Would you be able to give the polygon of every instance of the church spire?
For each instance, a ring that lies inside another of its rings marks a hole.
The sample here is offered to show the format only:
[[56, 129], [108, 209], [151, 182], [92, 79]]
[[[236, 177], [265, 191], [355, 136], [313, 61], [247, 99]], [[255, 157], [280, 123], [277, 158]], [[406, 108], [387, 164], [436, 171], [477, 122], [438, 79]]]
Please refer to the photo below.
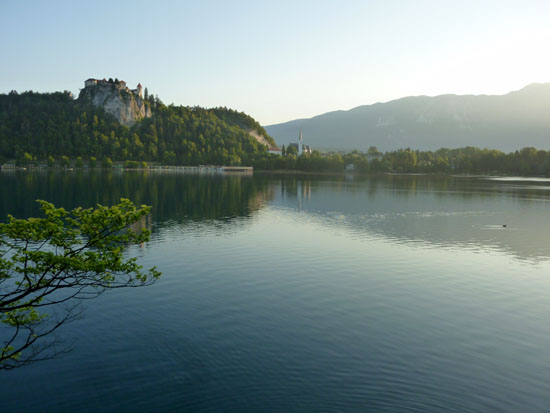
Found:
[[303, 152], [303, 144], [302, 129], [300, 129], [299, 141], [298, 146], [298, 156], [301, 156]]

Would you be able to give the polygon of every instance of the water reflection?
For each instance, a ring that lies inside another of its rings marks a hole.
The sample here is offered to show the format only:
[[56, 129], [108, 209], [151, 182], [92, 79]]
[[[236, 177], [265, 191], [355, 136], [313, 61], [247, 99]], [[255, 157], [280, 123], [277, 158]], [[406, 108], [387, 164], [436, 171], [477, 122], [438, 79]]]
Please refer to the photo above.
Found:
[[1, 214], [33, 215], [38, 212], [33, 199], [43, 198], [66, 207], [116, 202], [121, 195], [153, 206], [153, 214], [138, 225], [150, 226], [155, 233], [140, 261], [147, 267], [154, 264], [164, 273], [160, 281], [148, 289], [120, 290], [91, 301], [85, 317], [63, 332], [64, 338], [78, 338], [78, 349], [67, 357], [10, 373], [2, 398], [4, 411], [115, 411], [130, 404], [143, 411], [185, 410], [260, 410], [266, 406], [278, 411], [314, 410], [327, 405], [329, 410], [417, 411], [436, 410], [473, 411], [542, 411], [548, 406], [550, 306], [547, 274], [550, 263], [524, 263], [549, 259], [547, 246], [548, 184], [490, 181], [479, 178], [408, 176], [384, 176], [367, 178], [284, 175], [224, 178], [176, 175], [55, 173], [0, 173]]
[[4, 217], [9, 213], [22, 217], [38, 215], [39, 211], [34, 199], [44, 199], [66, 208], [114, 203], [126, 196], [136, 203], [153, 205], [151, 221], [144, 224], [160, 237], [164, 231], [210, 232], [229, 234], [250, 224], [250, 218], [266, 205], [305, 214], [327, 227], [344, 229], [357, 238], [374, 236], [386, 238], [394, 242], [450, 248], [484, 248], [501, 250], [516, 258], [538, 261], [550, 257], [550, 246], [545, 240], [550, 228], [548, 217], [550, 187], [546, 181], [491, 180], [481, 177], [463, 177], [406, 175], [387, 175], [370, 177], [277, 175], [257, 174], [253, 177], [229, 176], [207, 176], [129, 172], [13, 172], [0, 174], [0, 216]]
[[39, 205], [34, 200], [42, 199], [68, 209], [78, 206], [88, 207], [97, 204], [111, 205], [117, 202], [123, 197], [128, 198], [138, 205], [145, 204], [152, 206], [153, 231], [157, 232], [168, 226], [197, 222], [210, 223], [212, 227], [222, 230], [235, 225], [241, 225], [257, 211], [265, 202], [273, 197], [272, 190], [267, 181], [244, 176], [203, 176], [173, 173], [121, 172], [65, 172], [50, 171], [32, 172], [19, 171], [0, 174], [0, 186], [2, 193], [0, 204], [0, 216], [5, 217], [9, 212], [19, 218], [40, 215]]
[[478, 177], [416, 176], [388, 175], [353, 180], [338, 178], [283, 177], [278, 179], [279, 189], [273, 203], [283, 208], [297, 209], [316, 217], [321, 226], [345, 228], [357, 237], [380, 236], [395, 242], [448, 248], [495, 249], [505, 252], [516, 258], [537, 261], [550, 257], [550, 247], [546, 241], [550, 225], [547, 218], [550, 205], [548, 187], [543, 180], [539, 185], [491, 181]]

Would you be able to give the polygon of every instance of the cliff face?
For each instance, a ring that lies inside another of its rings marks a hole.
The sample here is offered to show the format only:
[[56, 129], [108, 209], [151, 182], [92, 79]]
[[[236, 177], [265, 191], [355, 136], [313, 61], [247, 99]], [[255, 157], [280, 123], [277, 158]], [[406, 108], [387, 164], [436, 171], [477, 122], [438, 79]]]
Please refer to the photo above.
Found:
[[268, 147], [266, 148], [270, 148], [274, 145], [272, 145], [262, 136], [257, 132], [253, 130], [249, 130], [248, 133], [259, 142], [259, 143], [264, 145]]
[[87, 86], [81, 90], [78, 100], [88, 102], [97, 107], [102, 107], [106, 112], [112, 114], [122, 125], [131, 126], [137, 121], [151, 116], [151, 110], [149, 105], [137, 94], [133, 92], [121, 84], [105, 82], [99, 82], [99, 83]]

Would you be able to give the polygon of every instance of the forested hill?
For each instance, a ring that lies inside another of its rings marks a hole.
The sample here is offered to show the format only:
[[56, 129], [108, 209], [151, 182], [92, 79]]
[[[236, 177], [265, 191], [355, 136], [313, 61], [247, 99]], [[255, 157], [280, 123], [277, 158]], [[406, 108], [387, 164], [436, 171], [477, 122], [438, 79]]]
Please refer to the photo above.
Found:
[[30, 92], [20, 93], [12, 92], [8, 94], [0, 94], [0, 162], [9, 159], [21, 159], [29, 155], [39, 160], [60, 156], [120, 160], [155, 161], [171, 164], [191, 165], [208, 164], [221, 164], [232, 165], [249, 164], [258, 157], [265, 156], [267, 147], [256, 140], [250, 133], [262, 136], [266, 141], [275, 146], [274, 142], [254, 119], [247, 115], [227, 108], [206, 109], [197, 107], [167, 106], [157, 99], [150, 97], [147, 102], [151, 107], [153, 115], [149, 118], [141, 120], [131, 127], [123, 126], [110, 114], [81, 100], [75, 100], [69, 92], [43, 93]]

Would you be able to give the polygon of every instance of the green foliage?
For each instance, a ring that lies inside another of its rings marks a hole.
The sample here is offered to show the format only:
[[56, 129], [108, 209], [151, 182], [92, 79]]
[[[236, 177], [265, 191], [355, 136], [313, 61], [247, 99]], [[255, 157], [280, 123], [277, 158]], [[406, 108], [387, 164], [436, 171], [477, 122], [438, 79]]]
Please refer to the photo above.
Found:
[[63, 155], [60, 160], [61, 164], [61, 166], [66, 167], [68, 167], [70, 163], [69, 158], [67, 156]]
[[63, 162], [62, 156], [74, 159], [78, 157], [89, 158], [90, 167], [97, 167], [96, 157], [103, 160], [102, 165], [108, 168], [113, 166], [111, 159], [144, 162], [158, 162], [171, 165], [199, 165], [204, 164], [249, 165], [259, 169], [297, 169], [307, 171], [342, 171], [349, 165], [354, 165], [353, 171], [360, 173], [406, 172], [445, 173], [495, 173], [550, 176], [550, 152], [529, 148], [507, 154], [500, 151], [468, 147], [455, 149], [442, 148], [436, 151], [418, 151], [406, 149], [382, 153], [372, 145], [366, 154], [356, 151], [345, 154], [305, 154], [298, 158], [296, 148], [289, 146], [284, 148], [283, 157], [268, 154], [266, 147], [248, 134], [253, 131], [275, 147], [275, 142], [255, 120], [246, 114], [225, 108], [204, 109], [199, 107], [166, 106], [156, 97], [149, 93], [146, 104], [153, 108], [153, 117], [142, 120], [130, 128], [123, 126], [103, 110], [86, 105], [65, 93], [42, 94], [33, 92], [13, 93], [0, 95], [0, 159], [16, 159], [18, 165], [29, 165], [43, 159], [54, 156]]
[[272, 137], [268, 135], [264, 128], [254, 119], [248, 115], [243, 112], [239, 112], [225, 107], [220, 107], [212, 109], [213, 112], [217, 117], [231, 125], [235, 125], [247, 131], [253, 131], [257, 133], [264, 138], [269, 142], [271, 146], [277, 146], [275, 142]]
[[31, 165], [33, 160], [33, 156], [26, 152], [17, 157], [16, 163], [18, 166], [22, 166]]
[[107, 157], [103, 159], [102, 163], [102, 167], [105, 168], [112, 168], [113, 166], [113, 161], [108, 157]]
[[[150, 208], [145, 206], [137, 208], [128, 199], [122, 199], [120, 203], [111, 207], [99, 205], [95, 208], [77, 208], [69, 212], [44, 201], [39, 201], [45, 218], [16, 219], [10, 215], [7, 223], [0, 224], [0, 322], [11, 332], [5, 342], [0, 344], [0, 369], [11, 369], [38, 360], [56, 356], [55, 340], [50, 334], [65, 323], [75, 318], [80, 300], [95, 297], [109, 289], [149, 285], [161, 275], [154, 267], [145, 272], [135, 259], [123, 256], [126, 245], [147, 242], [151, 233], [135, 226], [150, 212]], [[53, 311], [45, 312], [49, 307]]]
[[436, 151], [414, 151], [410, 148], [387, 152], [383, 154], [373, 147], [365, 154], [356, 150], [342, 155], [334, 153], [322, 154], [314, 150], [312, 154], [304, 154], [299, 157], [294, 157], [295, 147], [289, 146], [286, 150], [287, 156], [266, 155], [259, 157], [252, 164], [257, 169], [285, 169], [315, 172], [337, 172], [352, 164], [353, 173], [381, 173], [390, 172], [413, 173], [453, 173], [486, 174], [494, 173], [501, 174], [550, 176], [550, 151], [538, 150], [534, 148], [527, 148], [507, 154], [497, 150], [482, 149], [471, 147], [452, 149], [443, 148]]
[[53, 167], [55, 164], [55, 160], [52, 156], [48, 156], [47, 161], [47, 166], [49, 167]]
[[[27, 92], [20, 94], [0, 95], [0, 157], [22, 160], [24, 152], [44, 160], [50, 155], [58, 157], [66, 156], [72, 159], [76, 157], [106, 159], [161, 162], [174, 165], [227, 164], [252, 164], [256, 158], [262, 157], [268, 149], [248, 134], [253, 131], [274, 145], [273, 140], [255, 120], [245, 114], [223, 108], [210, 109], [166, 106], [156, 97], [149, 95], [146, 104], [153, 107], [153, 116], [138, 122], [130, 128], [119, 124], [113, 117], [102, 110], [73, 99], [66, 93], [43, 94], [32, 92]], [[90, 166], [94, 168], [94, 162], [90, 161]]]
[[286, 155], [294, 155], [294, 156], [298, 154], [298, 150], [295, 146], [291, 146], [289, 145], [286, 150]]
[[140, 163], [137, 161], [126, 160], [124, 164], [124, 167], [128, 169], [136, 169], [140, 167]]
[[82, 168], [83, 166], [83, 162], [81, 157], [79, 155], [76, 160], [75, 166], [78, 168]]
[[31, 164], [33, 160], [33, 156], [26, 152], [25, 152], [23, 156], [23, 163], [27, 165]]

